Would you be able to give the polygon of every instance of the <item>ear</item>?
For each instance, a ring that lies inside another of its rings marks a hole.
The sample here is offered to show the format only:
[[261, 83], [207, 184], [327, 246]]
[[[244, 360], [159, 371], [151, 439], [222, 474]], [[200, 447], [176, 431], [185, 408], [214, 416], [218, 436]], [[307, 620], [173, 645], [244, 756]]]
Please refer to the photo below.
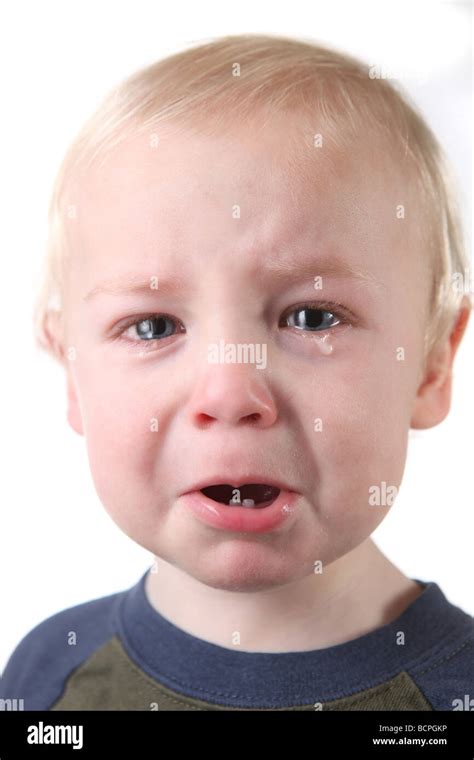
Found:
[[70, 368], [67, 371], [67, 418], [71, 428], [80, 435], [84, 434], [81, 410], [80, 407], [74, 381]]
[[428, 358], [423, 378], [417, 392], [411, 422], [411, 428], [418, 429], [424, 429], [432, 427], [443, 421], [449, 412], [451, 401], [452, 373], [454, 358], [466, 328], [470, 316], [471, 306], [468, 300], [464, 299], [461, 306], [450, 334], [440, 345], [434, 348]]
[[47, 348], [54, 357], [64, 368], [66, 373], [67, 393], [67, 418], [70, 425], [78, 434], [84, 435], [82, 417], [72, 371], [70, 365], [71, 360], [65, 344], [63, 320], [62, 312], [51, 310], [46, 313], [44, 326], [44, 330]]

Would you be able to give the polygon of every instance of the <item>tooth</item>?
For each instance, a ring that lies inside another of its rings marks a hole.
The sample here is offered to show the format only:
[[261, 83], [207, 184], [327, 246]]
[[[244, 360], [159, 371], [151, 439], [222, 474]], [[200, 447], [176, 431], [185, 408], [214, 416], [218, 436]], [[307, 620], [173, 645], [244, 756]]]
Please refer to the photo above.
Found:
[[235, 500], [231, 499], [228, 504], [230, 506], [241, 506], [240, 502], [237, 501], [237, 503]]
[[247, 507], [251, 507], [255, 506], [255, 503], [253, 499], [247, 498], [248, 499], [243, 499], [242, 504], [242, 506]]

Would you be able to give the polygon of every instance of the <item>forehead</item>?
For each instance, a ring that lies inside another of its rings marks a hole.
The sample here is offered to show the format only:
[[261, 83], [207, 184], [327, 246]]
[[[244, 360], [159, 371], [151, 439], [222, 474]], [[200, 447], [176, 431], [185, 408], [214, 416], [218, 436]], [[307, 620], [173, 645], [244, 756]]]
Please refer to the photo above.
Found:
[[[126, 140], [109, 154], [104, 166], [89, 170], [76, 185], [71, 201], [78, 208], [72, 238], [72, 265], [84, 288], [93, 287], [100, 278], [135, 271], [146, 276], [170, 269], [195, 275], [204, 267], [225, 267], [226, 273], [254, 275], [269, 259], [275, 264], [314, 258], [316, 275], [318, 257], [338, 256], [351, 265], [381, 275], [388, 270], [413, 267], [407, 248], [407, 239], [416, 244], [416, 228], [407, 212], [415, 206], [406, 177], [393, 164], [380, 141], [362, 137], [351, 149], [339, 150], [323, 133], [320, 147], [312, 134], [286, 121], [258, 131], [240, 127], [219, 136], [173, 131], [172, 127], [160, 129], [157, 136], [145, 133]], [[401, 204], [406, 212], [403, 219], [396, 213]]]

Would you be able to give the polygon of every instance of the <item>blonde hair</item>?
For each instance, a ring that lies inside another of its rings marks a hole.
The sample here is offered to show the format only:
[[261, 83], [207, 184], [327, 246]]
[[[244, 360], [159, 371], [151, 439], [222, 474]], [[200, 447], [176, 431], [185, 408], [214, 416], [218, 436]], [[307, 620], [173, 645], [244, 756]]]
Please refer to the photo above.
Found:
[[[83, 126], [65, 154], [55, 181], [49, 207], [49, 231], [40, 287], [34, 310], [35, 337], [37, 344], [57, 358], [48, 321], [52, 313], [62, 315], [64, 279], [69, 252], [67, 222], [74, 209], [67, 206], [67, 190], [81, 170], [105, 159], [106, 155], [128, 137], [148, 132], [152, 140], [157, 124], [172, 121], [176, 125], [214, 135], [237, 123], [254, 122], [257, 113], [270, 120], [289, 113], [313, 118], [311, 123], [325, 124], [334, 143], [352, 144], [359, 129], [378, 128], [389, 152], [408, 160], [419, 188], [420, 210], [424, 220], [427, 250], [431, 255], [432, 285], [425, 339], [425, 358], [434, 345], [449, 335], [464, 293], [454, 288], [453, 276], [465, 273], [468, 263], [447, 162], [438, 141], [406, 96], [386, 80], [372, 78], [369, 67], [349, 56], [315, 44], [311, 40], [253, 34], [224, 37], [202, 43], [140, 69], [115, 87]], [[312, 172], [307, 153], [302, 152], [298, 165], [307, 178]]]

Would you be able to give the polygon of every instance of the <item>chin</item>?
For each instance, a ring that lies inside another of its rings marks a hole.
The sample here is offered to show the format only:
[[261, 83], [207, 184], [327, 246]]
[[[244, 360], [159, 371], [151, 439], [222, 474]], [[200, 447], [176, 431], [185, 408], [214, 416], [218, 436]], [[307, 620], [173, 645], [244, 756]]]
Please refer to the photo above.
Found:
[[222, 591], [248, 593], [266, 591], [284, 585], [292, 579], [279, 577], [277, 578], [268, 576], [264, 577], [242, 573], [231, 575], [229, 574], [224, 578], [212, 573], [202, 574], [195, 574], [194, 577], [205, 585]]
[[260, 547], [255, 546], [233, 547], [229, 552], [229, 546], [225, 552], [214, 552], [213, 556], [201, 557], [199, 564], [192, 564], [187, 562], [185, 566], [180, 565], [182, 570], [207, 586], [222, 590], [234, 592], [255, 592], [268, 590], [285, 585], [306, 576], [312, 572], [313, 566], [309, 563], [307, 567], [301, 567], [301, 560], [294, 557], [290, 561], [279, 553], [272, 552], [266, 547]]

